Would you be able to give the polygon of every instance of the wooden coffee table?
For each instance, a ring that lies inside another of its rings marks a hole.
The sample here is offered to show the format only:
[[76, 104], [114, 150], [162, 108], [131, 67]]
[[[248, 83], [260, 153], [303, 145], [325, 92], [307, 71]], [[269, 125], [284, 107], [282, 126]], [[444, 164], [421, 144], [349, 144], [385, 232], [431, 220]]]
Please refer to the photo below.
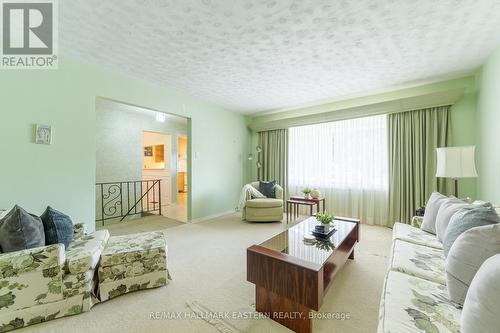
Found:
[[359, 220], [347, 218], [336, 218], [333, 224], [337, 231], [325, 242], [319, 242], [311, 245], [304, 242], [303, 238], [305, 234], [309, 234], [318, 223], [314, 216], [305, 220], [258, 245], [253, 245], [247, 249], [247, 280], [256, 285], [256, 310], [265, 314], [274, 320], [296, 332], [312, 332], [311, 310], [320, 310], [325, 294], [332, 283], [333, 277], [348, 259], [354, 259], [354, 246], [359, 240]]

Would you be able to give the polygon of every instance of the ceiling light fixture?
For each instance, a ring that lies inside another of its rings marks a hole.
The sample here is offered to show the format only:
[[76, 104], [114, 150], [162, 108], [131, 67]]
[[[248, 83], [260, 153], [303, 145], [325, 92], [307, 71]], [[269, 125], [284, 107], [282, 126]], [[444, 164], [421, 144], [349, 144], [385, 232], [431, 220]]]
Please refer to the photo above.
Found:
[[161, 122], [162, 122], [162, 123], [166, 121], [166, 115], [164, 113], [160, 112], [156, 112], [156, 113], [155, 117], [156, 121]]

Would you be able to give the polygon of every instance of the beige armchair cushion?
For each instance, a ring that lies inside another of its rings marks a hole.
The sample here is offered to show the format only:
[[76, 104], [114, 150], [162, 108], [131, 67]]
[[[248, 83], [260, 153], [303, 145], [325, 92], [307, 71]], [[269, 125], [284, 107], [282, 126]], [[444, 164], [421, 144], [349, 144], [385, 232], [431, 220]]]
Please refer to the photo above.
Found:
[[263, 198], [259, 198], [257, 199], [253, 199], [246, 202], [246, 206], [252, 208], [265, 208], [282, 207], [283, 205], [283, 200], [281, 199]]
[[[253, 198], [252, 199], [248, 191], [246, 196], [245, 206], [242, 212], [242, 219], [252, 222], [266, 222], [281, 221], [283, 218], [283, 189], [280, 185], [276, 184], [275, 191], [276, 198]], [[249, 184], [259, 191], [259, 182], [253, 182]]]

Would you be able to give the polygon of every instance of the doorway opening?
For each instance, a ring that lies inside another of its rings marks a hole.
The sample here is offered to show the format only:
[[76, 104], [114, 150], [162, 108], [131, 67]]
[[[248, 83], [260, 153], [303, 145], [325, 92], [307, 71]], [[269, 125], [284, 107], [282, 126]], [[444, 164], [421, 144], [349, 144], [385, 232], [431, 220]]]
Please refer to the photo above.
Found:
[[96, 218], [96, 226], [100, 227], [124, 221], [147, 217], [151, 219], [154, 215], [178, 222], [187, 222], [189, 218], [189, 210], [188, 173], [190, 160], [188, 155], [190, 122], [188, 118], [183, 117], [124, 103], [103, 98], [96, 98], [96, 105]]

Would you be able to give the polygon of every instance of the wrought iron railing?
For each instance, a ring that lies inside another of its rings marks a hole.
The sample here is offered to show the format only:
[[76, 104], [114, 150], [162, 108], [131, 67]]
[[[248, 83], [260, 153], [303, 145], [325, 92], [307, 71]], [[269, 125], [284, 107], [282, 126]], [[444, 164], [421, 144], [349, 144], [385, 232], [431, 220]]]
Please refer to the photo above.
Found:
[[126, 217], [146, 213], [152, 213], [157, 212], [160, 216], [162, 213], [161, 184], [161, 180], [158, 179], [154, 180], [146, 180], [134, 181], [116, 182], [96, 183], [96, 222], [99, 221], [104, 225], [105, 221], [119, 218], [122, 222]]

